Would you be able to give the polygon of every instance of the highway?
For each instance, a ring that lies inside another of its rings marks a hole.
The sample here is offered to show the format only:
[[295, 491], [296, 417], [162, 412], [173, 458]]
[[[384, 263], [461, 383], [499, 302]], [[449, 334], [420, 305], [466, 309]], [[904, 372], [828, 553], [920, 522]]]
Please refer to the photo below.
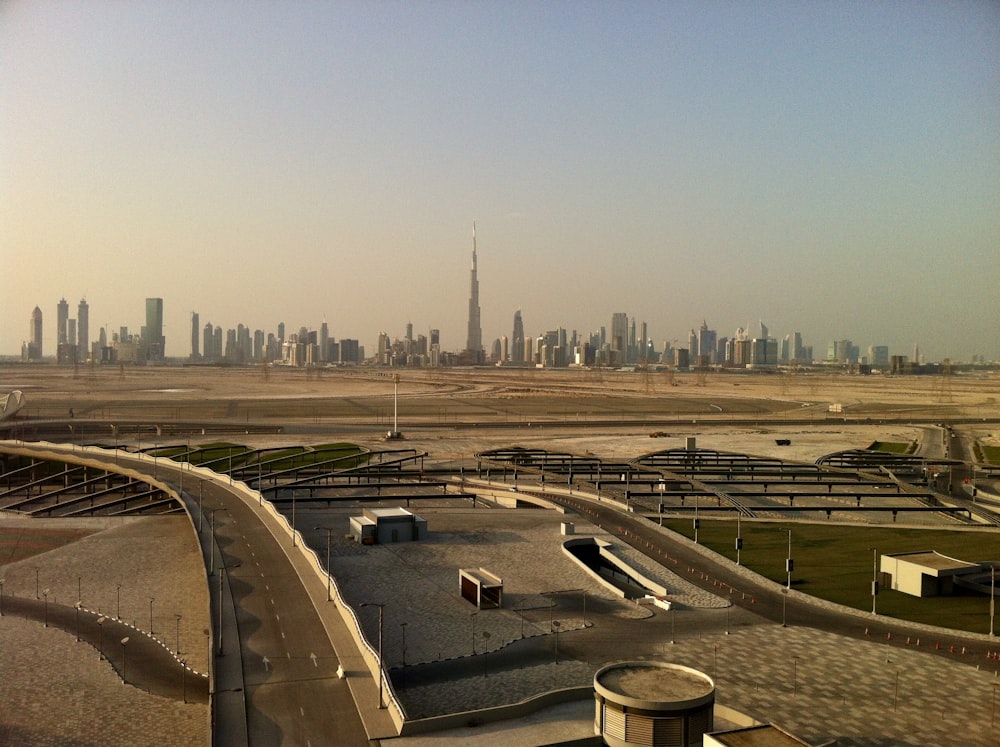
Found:
[[[292, 543], [277, 540], [263, 520], [229, 487], [227, 479], [203, 480], [165, 458], [157, 465], [160, 478], [179, 486], [183, 469], [184, 500], [201, 540], [211, 595], [215, 661], [213, 745], [368, 745], [370, 741], [346, 680], [336, 676], [341, 662], [312, 601], [291, 561]], [[119, 451], [118, 465], [148, 471], [148, 463]], [[116, 456], [90, 453], [86, 455], [113, 464]], [[181, 684], [168, 667], [166, 679]]]

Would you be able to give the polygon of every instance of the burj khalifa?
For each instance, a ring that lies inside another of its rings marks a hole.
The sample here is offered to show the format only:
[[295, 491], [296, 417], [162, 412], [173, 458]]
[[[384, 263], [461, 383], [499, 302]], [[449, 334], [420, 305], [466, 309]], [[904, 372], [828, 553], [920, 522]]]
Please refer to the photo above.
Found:
[[469, 304], [468, 327], [466, 350], [474, 352], [478, 356], [483, 351], [479, 299], [479, 289], [477, 271], [476, 234], [474, 222], [473, 227], [473, 247], [471, 269], [471, 283]]

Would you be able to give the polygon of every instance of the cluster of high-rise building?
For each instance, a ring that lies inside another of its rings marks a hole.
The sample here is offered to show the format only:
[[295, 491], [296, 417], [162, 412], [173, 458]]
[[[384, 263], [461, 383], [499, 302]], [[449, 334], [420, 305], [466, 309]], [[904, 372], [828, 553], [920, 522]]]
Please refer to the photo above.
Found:
[[[63, 298], [58, 302], [56, 312], [56, 338], [55, 358], [59, 364], [98, 363], [130, 363], [163, 361], [165, 354], [165, 339], [163, 335], [163, 300], [158, 298], [146, 298], [146, 323], [138, 334], [131, 333], [127, 327], [123, 326], [109, 338], [107, 329], [101, 326], [97, 340], [91, 338], [89, 324], [89, 304], [83, 298], [78, 305], [76, 318], [69, 318], [69, 303]], [[42, 360], [45, 356], [43, 313], [37, 305], [32, 313], [29, 328], [29, 339], [22, 344], [22, 359], [26, 361]]]
[[[273, 333], [240, 325], [227, 330], [208, 322], [202, 328], [199, 313], [192, 311], [190, 361], [211, 364], [249, 365], [265, 363], [304, 366], [371, 364], [398, 367], [444, 366], [489, 364], [503, 366], [560, 367], [578, 366], [627, 367], [669, 366], [679, 369], [731, 368], [766, 369], [780, 366], [824, 363], [895, 371], [924, 363], [917, 347], [910, 362], [905, 356], [890, 356], [888, 346], [872, 345], [864, 352], [848, 339], [830, 341], [824, 357], [817, 359], [798, 331], [776, 339], [762, 320], [754, 332], [750, 324], [736, 329], [731, 336], [720, 335], [704, 320], [698, 329], [691, 328], [685, 340], [664, 340], [656, 346], [646, 323], [622, 311], [611, 314], [610, 325], [583, 335], [560, 327], [534, 336], [526, 334], [521, 308], [514, 312], [512, 333], [495, 339], [488, 351], [484, 348], [479, 293], [476, 229], [473, 223], [466, 348], [454, 352], [442, 351], [439, 329], [414, 337], [412, 323], [407, 323], [404, 338], [391, 338], [385, 331], [378, 335], [376, 352], [368, 359], [358, 339], [332, 337], [325, 320], [318, 329], [303, 327], [287, 335], [283, 321]], [[89, 307], [85, 299], [79, 302], [76, 319], [69, 318], [69, 305], [64, 298], [57, 305], [56, 358], [59, 363], [145, 363], [165, 360], [166, 342], [163, 331], [163, 299], [147, 298], [145, 312], [146, 323], [136, 335], [123, 326], [109, 338], [103, 327], [97, 340], [89, 339]], [[43, 313], [37, 306], [31, 314], [29, 337], [22, 347], [23, 360], [43, 359]]]
[[275, 332], [266, 332], [258, 328], [251, 333], [250, 328], [241, 324], [224, 332], [222, 326], [214, 326], [210, 321], [201, 328], [199, 314], [193, 311], [192, 318], [190, 361], [212, 364], [225, 363], [230, 365], [269, 364], [279, 363], [294, 366], [357, 364], [364, 361], [364, 347], [355, 339], [336, 339], [330, 336], [328, 325], [324, 320], [318, 331], [301, 326], [297, 333], [286, 334], [286, 324], [279, 323]]

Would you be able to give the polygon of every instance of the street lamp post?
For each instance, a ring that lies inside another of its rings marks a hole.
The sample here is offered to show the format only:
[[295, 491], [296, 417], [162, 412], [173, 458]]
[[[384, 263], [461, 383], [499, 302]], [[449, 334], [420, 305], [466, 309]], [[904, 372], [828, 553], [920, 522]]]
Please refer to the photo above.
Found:
[[791, 577], [793, 569], [792, 548], [792, 533], [790, 528], [787, 530], [788, 534], [788, 546], [786, 562], [787, 584], [786, 588], [790, 590], [791, 586]]
[[214, 509], [210, 509], [210, 524], [211, 538], [209, 546], [210, 564], [209, 576], [214, 575], [215, 571], [215, 513], [220, 509], [216, 508]]
[[383, 703], [383, 660], [382, 656], [383, 648], [383, 621], [384, 603], [362, 603], [360, 607], [377, 607], [379, 611], [378, 657], [379, 677], [379, 703], [378, 708], [381, 709], [385, 707]]
[[178, 613], [175, 613], [176, 623], [176, 647], [175, 651], [178, 656], [181, 652], [179, 640], [180, 628], [180, 622], [182, 618], [182, 615]]
[[736, 558], [736, 564], [740, 566], [741, 562], [740, 556], [743, 544], [741, 533], [741, 515], [739, 511], [737, 513], [737, 535], [735, 540]]
[[47, 616], [48, 602], [49, 588], [45, 588], [42, 593], [44, 598], [44, 627], [48, 627], [48, 620]]
[[[992, 638], [995, 635], [994, 630], [995, 604], [995, 591], [996, 585], [995, 570], [995, 566], [991, 566], [991, 584], [990, 607], [990, 625], [989, 634]], [[2, 586], [0, 586], [0, 592], [2, 592]]]
[[76, 611], [76, 631], [75, 629], [76, 637], [76, 641], [78, 642], [80, 641], [79, 626], [80, 617], [81, 603], [77, 602], [74, 606]]
[[116, 619], [120, 619], [120, 596], [121, 584], [116, 585]]
[[103, 649], [103, 626], [107, 618], [103, 616], [98, 618], [97, 623], [99, 627], [99, 657], [103, 659], [104, 658]]
[[122, 653], [123, 658], [122, 663], [122, 678], [123, 686], [127, 684], [126, 679], [126, 645], [130, 639], [127, 636], [121, 639]]
[[327, 535], [326, 542], [326, 565], [327, 587], [327, 601], [332, 601], [331, 578], [331, 541], [333, 528], [329, 527], [320, 527], [318, 526], [314, 529], [324, 529]]
[[696, 493], [695, 498], [695, 508], [693, 525], [694, 533], [694, 541], [697, 545], [698, 541], [699, 527], [700, 523], [699, 518], [699, 497]]
[[295, 525], [296, 501], [296, 492], [293, 488], [292, 493], [292, 501], [291, 524], [293, 544], [292, 546], [296, 548], [297, 544]]
[[873, 615], [877, 614], [876, 607], [876, 600], [879, 592], [878, 577], [878, 552], [876, 546], [872, 548], [873, 554], [873, 574], [871, 586], [872, 606], [872, 613]]
[[562, 623], [558, 620], [554, 620], [552, 623], [552, 627], [554, 631], [554, 660], [556, 665], [560, 664], [559, 663], [558, 642], [559, 631]]
[[154, 634], [153, 617], [153, 612], [154, 598], [150, 596], [150, 625], [149, 632], [151, 636]]

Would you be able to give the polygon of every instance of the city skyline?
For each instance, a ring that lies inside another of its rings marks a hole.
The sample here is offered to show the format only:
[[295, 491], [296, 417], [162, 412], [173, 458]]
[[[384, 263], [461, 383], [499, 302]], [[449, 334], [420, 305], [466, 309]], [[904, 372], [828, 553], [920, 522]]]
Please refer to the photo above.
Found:
[[[462, 350], [469, 324], [468, 227], [475, 219], [482, 347], [511, 332], [512, 313], [522, 308], [526, 335], [563, 327], [589, 334], [621, 310], [646, 323], [655, 342], [684, 338], [706, 318], [721, 336], [763, 318], [778, 338], [797, 330], [817, 348], [842, 337], [908, 354], [918, 344], [928, 360], [1000, 359], [995, 320], [1000, 279], [1000, 176], [1000, 7], [996, 3], [783, 5], [770, 2], [546, 5], [246, 3], [188, 7], [148, 1], [122, 4], [98, 0], [84, 4], [10, 3], [0, 6], [0, 200], [5, 206], [0, 243], [12, 277], [0, 299], [0, 355], [19, 356], [34, 306], [54, 321], [58, 299], [89, 299], [91, 331], [143, 326], [143, 299], [163, 297], [167, 357], [186, 351], [191, 311], [222, 326], [328, 325], [373, 351], [378, 335], [439, 329], [442, 350]], [[54, 357], [55, 328], [49, 323], [43, 346]]]
[[[227, 328], [207, 320], [202, 328], [198, 311], [189, 312], [189, 337], [179, 344], [185, 351], [166, 351], [166, 337], [163, 333], [164, 299], [145, 298], [145, 324], [137, 329], [128, 325], [100, 326], [98, 336], [85, 343], [90, 304], [83, 298], [78, 306], [78, 319], [68, 319], [68, 304], [63, 297], [56, 305], [55, 337], [56, 351], [45, 349], [44, 312], [36, 305], [30, 315], [28, 338], [23, 342], [19, 357], [25, 361], [52, 360], [62, 364], [159, 362], [186, 360], [229, 364], [283, 363], [295, 366], [346, 363], [355, 364], [439, 366], [490, 363], [563, 367], [568, 365], [612, 367], [663, 364], [682, 369], [715, 366], [743, 368], [765, 368], [791, 363], [806, 365], [813, 363], [868, 364], [878, 371], [894, 370], [905, 362], [920, 365], [927, 363], [997, 363], [978, 355], [969, 360], [929, 358], [917, 342], [908, 352], [876, 341], [860, 342], [842, 336], [815, 344], [796, 330], [774, 336], [763, 320], [734, 328], [732, 335], [709, 328], [707, 320], [689, 329], [686, 339], [658, 337], [646, 321], [624, 312], [612, 312], [609, 324], [586, 330], [569, 325], [526, 334], [521, 309], [514, 310], [511, 335], [502, 334], [470, 357], [469, 337], [464, 348], [442, 346], [439, 328], [415, 333], [412, 322], [405, 322], [403, 336], [382, 331], [370, 349], [364, 341], [332, 331], [325, 319], [320, 325], [273, 323], [269, 328], [253, 327], [239, 322]], [[470, 333], [478, 316], [475, 247], [474, 242], [469, 318]]]

